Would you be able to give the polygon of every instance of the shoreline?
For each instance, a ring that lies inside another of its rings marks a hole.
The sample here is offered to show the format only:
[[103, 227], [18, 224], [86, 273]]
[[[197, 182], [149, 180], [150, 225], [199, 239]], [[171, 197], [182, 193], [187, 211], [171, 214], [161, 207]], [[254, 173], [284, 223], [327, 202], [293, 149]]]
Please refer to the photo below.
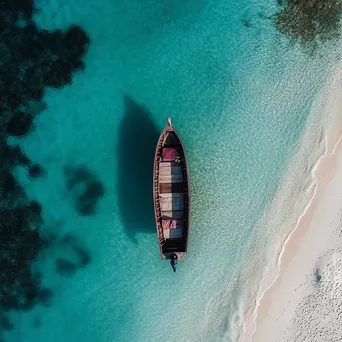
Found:
[[[264, 293], [260, 300], [257, 310], [257, 314], [255, 322], [255, 328], [251, 337], [251, 341], [256, 342], [263, 341], [267, 341], [267, 336], [261, 336], [263, 334], [257, 330], [263, 325], [271, 325], [268, 321], [273, 319], [269, 316], [276, 311], [279, 315], [279, 309], [283, 308], [285, 302], [276, 302], [274, 297], [279, 297], [283, 298], [291, 296], [289, 287], [290, 285], [286, 286], [286, 278], [293, 269], [289, 270], [289, 266], [294, 263], [298, 262], [301, 257], [300, 245], [308, 245], [311, 241], [305, 241], [306, 237], [314, 218], [317, 208], [325, 198], [326, 185], [330, 183], [337, 176], [338, 170], [337, 164], [342, 155], [341, 135], [336, 145], [335, 152], [324, 157], [317, 172], [317, 178], [324, 182], [318, 182], [315, 194], [305, 213], [300, 220], [298, 227], [293, 230], [285, 243], [283, 252], [280, 256], [280, 269], [276, 278], [269, 288]], [[299, 278], [291, 281], [291, 284], [301, 285]], [[297, 266], [299, 272], [303, 271]], [[328, 175], [327, 179], [322, 175]], [[303, 273], [309, 271], [305, 269]], [[330, 174], [334, 171], [334, 175]], [[274, 309], [277, 305], [277, 310]]]
[[[243, 329], [239, 339], [240, 342], [275, 342], [275, 336], [281, 337], [280, 330], [289, 325], [299, 303], [309, 293], [295, 287], [299, 286], [303, 290], [303, 273], [305, 277], [312, 273], [312, 269], [299, 269], [302, 261], [311, 257], [311, 263], [318, 258], [317, 250], [310, 254], [312, 241], [308, 236], [313, 227], [321, 218], [317, 218], [318, 212], [324, 201], [329, 183], [340, 180], [342, 184], [342, 176], [338, 176], [338, 164], [342, 157], [342, 120], [335, 114], [330, 126], [334, 128], [325, 136], [325, 151], [317, 160], [311, 172], [313, 179], [313, 193], [310, 197], [294, 227], [283, 240], [277, 253], [277, 262], [272, 270], [276, 273], [269, 285], [265, 286], [258, 299], [254, 301], [254, 305], [247, 310]], [[283, 316], [285, 311], [290, 311], [285, 320]], [[266, 279], [270, 281], [271, 276], [268, 274]], [[338, 104], [334, 103], [337, 107], [337, 113], [339, 112]], [[271, 327], [273, 328], [273, 334], [270, 333]], [[292, 302], [292, 308], [287, 307]], [[328, 110], [332, 108], [330, 102]], [[306, 260], [306, 267], [310, 261]], [[275, 297], [283, 299], [277, 301]], [[280, 316], [283, 322], [279, 323]], [[295, 271], [296, 277], [292, 277]], [[293, 303], [295, 296], [297, 301]], [[309, 255], [305, 258], [304, 254]], [[321, 231], [323, 235], [327, 234]]]

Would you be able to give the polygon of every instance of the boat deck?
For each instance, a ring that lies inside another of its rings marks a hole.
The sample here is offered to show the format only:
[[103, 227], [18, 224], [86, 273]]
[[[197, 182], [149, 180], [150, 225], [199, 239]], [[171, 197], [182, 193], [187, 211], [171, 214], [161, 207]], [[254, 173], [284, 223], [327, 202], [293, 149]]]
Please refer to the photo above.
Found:
[[162, 221], [163, 233], [165, 239], [176, 238], [183, 238], [184, 202], [183, 179], [183, 173], [181, 163], [171, 162], [160, 162], [159, 180], [160, 186], [159, 193]]
[[158, 235], [160, 243], [161, 255], [163, 259], [169, 259], [172, 253], [176, 253], [179, 259], [186, 257], [187, 253], [188, 232], [189, 224], [189, 211], [188, 180], [187, 165], [182, 144], [177, 134], [171, 126], [162, 134], [158, 143], [155, 161], [154, 183], [155, 199], [155, 209]]

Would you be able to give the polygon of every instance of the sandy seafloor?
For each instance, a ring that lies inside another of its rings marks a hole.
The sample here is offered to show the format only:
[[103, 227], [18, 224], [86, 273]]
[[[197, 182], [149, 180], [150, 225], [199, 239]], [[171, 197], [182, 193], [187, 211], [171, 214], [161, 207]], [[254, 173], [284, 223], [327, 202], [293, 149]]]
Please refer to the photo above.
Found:
[[[63, 237], [70, 234], [77, 237], [91, 257], [91, 263], [68, 278], [57, 274], [54, 265], [57, 257], [73, 257], [61, 246], [44, 250], [34, 265], [42, 274], [42, 283], [54, 293], [50, 307], [37, 306], [27, 312], [13, 312], [10, 316], [15, 327], [4, 335], [5, 341], [43, 342], [182, 341], [237, 341], [245, 319], [245, 311], [254, 305], [263, 284], [271, 280], [277, 265], [272, 264], [287, 235], [294, 227], [313, 194], [315, 181], [312, 172], [325, 150], [325, 140], [338, 110], [321, 101], [337, 70], [340, 48], [336, 43], [311, 56], [279, 35], [268, 17], [278, 9], [274, 1], [159, 1], [80, 1], [38, 0], [35, 20], [42, 29], [66, 28], [77, 23], [89, 34], [91, 41], [85, 59], [85, 70], [74, 75], [72, 85], [56, 90], [47, 89], [45, 97], [47, 108], [35, 120], [35, 131], [20, 140], [12, 139], [10, 143], [19, 143], [28, 156], [44, 167], [48, 175], [33, 181], [18, 167], [17, 174], [29, 197], [42, 203], [45, 226], [41, 233]], [[148, 164], [155, 139], [165, 124], [167, 115], [171, 115], [175, 126], [183, 138], [189, 159], [192, 195], [192, 216], [189, 258], [181, 263], [176, 274], [160, 258], [150, 205], [151, 189], [147, 186], [152, 166]], [[102, 183], [106, 192], [93, 216], [83, 217], [75, 211], [71, 194], [66, 190], [64, 168], [85, 165]], [[339, 261], [337, 248], [332, 259], [321, 266], [322, 280], [314, 289], [318, 303], [328, 296], [340, 297], [333, 292], [324, 292], [324, 286], [339, 286], [327, 280]], [[304, 315], [285, 329], [291, 342], [298, 325], [305, 330], [305, 310], [314, 310], [303, 300], [296, 310]], [[313, 276], [313, 264], [305, 264], [302, 271]], [[263, 336], [264, 323], [260, 322], [260, 336], [257, 329], [254, 337]], [[255, 310], [251, 309], [252, 329]], [[283, 334], [271, 341], [282, 341]], [[267, 326], [273, 325], [274, 314]], [[246, 341], [252, 336], [247, 332]]]

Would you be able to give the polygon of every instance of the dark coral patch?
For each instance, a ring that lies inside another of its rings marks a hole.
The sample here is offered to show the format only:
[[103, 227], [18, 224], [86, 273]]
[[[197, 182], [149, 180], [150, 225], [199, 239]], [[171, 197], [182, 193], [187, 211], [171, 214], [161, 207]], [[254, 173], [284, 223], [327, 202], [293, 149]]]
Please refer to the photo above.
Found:
[[37, 178], [44, 175], [45, 173], [44, 169], [38, 164], [33, 164], [29, 167], [28, 172], [28, 174], [30, 178]]
[[42, 208], [40, 204], [36, 201], [32, 200], [34, 201], [31, 201], [23, 207], [25, 211], [25, 215], [29, 218], [31, 225], [40, 225], [43, 223], [42, 214]]
[[64, 258], [63, 257], [63, 261], [60, 261], [60, 264], [67, 266], [67, 269], [71, 271], [68, 275], [71, 275], [71, 272], [73, 269], [75, 267], [74, 271], [75, 271], [79, 268], [82, 268], [86, 266], [91, 262], [91, 258], [89, 252], [86, 251], [80, 242], [75, 236], [72, 236], [68, 235], [70, 236], [65, 236], [61, 241], [61, 247], [62, 245], [65, 251], [69, 250], [69, 253], [73, 255], [73, 261], [68, 260]]
[[93, 180], [93, 176], [89, 170], [85, 167], [81, 166], [76, 167], [68, 166], [64, 168], [64, 173], [66, 177], [67, 182], [67, 186], [69, 190], [72, 190], [76, 188], [78, 184], [82, 183], [86, 183], [91, 181]]
[[20, 15], [23, 15], [26, 20], [27, 20], [31, 19], [33, 14], [34, 8], [34, 0], [2, 0], [0, 4], [0, 9], [10, 16], [11, 21], [15, 21], [19, 19]]
[[37, 84], [31, 88], [27, 90], [28, 97], [33, 100], [40, 100], [42, 99], [44, 94], [44, 90], [43, 87], [38, 84]]
[[324, 41], [330, 39], [340, 37], [340, 19], [342, 11], [342, 4], [340, 0], [288, 0], [282, 7], [275, 17], [275, 23], [278, 30], [282, 33], [288, 36], [303, 42], [309, 42], [317, 38]]
[[77, 269], [77, 265], [70, 261], [66, 259], [62, 258], [58, 258], [56, 261], [56, 270], [58, 274], [65, 276], [71, 276], [75, 273]]
[[10, 135], [19, 137], [27, 134], [32, 126], [33, 119], [33, 115], [29, 113], [21, 112], [17, 112], [19, 113], [14, 114], [10, 120], [7, 125], [6, 133]]
[[[9, 310], [13, 309], [20, 310], [26, 310], [31, 308], [36, 304], [37, 294], [37, 285], [32, 280], [29, 267], [30, 259], [25, 259], [26, 253], [21, 249], [17, 251], [13, 247], [13, 250], [7, 252], [1, 259], [2, 264], [4, 268], [12, 270], [12, 274], [6, 279], [4, 279], [4, 273], [0, 274], [1, 284], [2, 282], [2, 288], [0, 292], [0, 305], [5, 310]], [[17, 271], [19, 267], [20, 272]], [[8, 260], [10, 258], [13, 260]]]
[[85, 53], [90, 40], [86, 33], [82, 29], [82, 28], [77, 25], [74, 25], [68, 29], [65, 34], [64, 39], [64, 43], [66, 48], [68, 52], [67, 59], [72, 67], [76, 69], [83, 69], [84, 65], [81, 58]]
[[31, 264], [33, 260], [36, 260], [43, 241], [38, 231], [31, 227], [41, 220], [40, 215], [41, 211], [39, 203], [32, 201], [28, 205], [9, 208], [1, 208], [0, 216], [1, 216], [0, 232], [3, 246], [5, 246], [0, 253], [0, 262], [1, 266], [0, 275], [0, 281], [1, 285], [0, 292], [0, 308], [4, 310], [26, 310], [30, 309], [36, 304], [38, 299], [39, 279], [31, 273]]
[[2, 314], [0, 314], [0, 329], [3, 330], [9, 330], [13, 329], [13, 325], [10, 321], [8, 317]]
[[[44, 31], [37, 28], [32, 19], [34, 11], [34, 0], [1, 0], [0, 5], [0, 53], [1, 57], [0, 80], [0, 198], [0, 233], [1, 239], [0, 266], [0, 313], [12, 310], [28, 310], [37, 304], [50, 305], [52, 294], [50, 290], [41, 288], [41, 277], [32, 271], [32, 263], [36, 261], [42, 248], [46, 248], [52, 244], [40, 235], [40, 229], [43, 223], [41, 204], [35, 201], [30, 201], [14, 176], [14, 168], [19, 165], [26, 167], [29, 177], [34, 178], [41, 176], [45, 171], [37, 164], [32, 164], [30, 160], [19, 146], [8, 146], [7, 141], [8, 136], [22, 137], [31, 131], [35, 115], [44, 109], [43, 99], [45, 86], [58, 87], [71, 83], [72, 75], [76, 69], [81, 69], [85, 66], [82, 61], [89, 39], [84, 31], [79, 26], [73, 26], [67, 30]], [[0, 317], [0, 336], [3, 330], [12, 327], [5, 314]]]
[[82, 166], [76, 167], [66, 167], [65, 172], [67, 188], [71, 191], [73, 196], [76, 209], [81, 215], [85, 216], [89, 216], [94, 214], [96, 210], [98, 200], [103, 197], [105, 191], [103, 186], [101, 182], [97, 179], [95, 175], [86, 168]]
[[1, 143], [0, 150], [0, 167], [4, 167], [5, 166], [11, 168], [12, 168], [18, 165], [23, 165], [25, 166], [30, 165], [30, 161], [28, 157], [27, 157], [19, 146], [14, 146], [2, 145]]
[[91, 263], [91, 259], [90, 254], [86, 251], [80, 247], [76, 249], [79, 259], [79, 265], [80, 267], [84, 267]]
[[58, 88], [72, 83], [72, 68], [70, 64], [66, 61], [60, 60], [56, 60], [58, 61], [53, 62], [47, 69], [44, 76], [44, 84], [51, 87]]
[[22, 191], [20, 186], [11, 172], [8, 168], [4, 168], [0, 170], [0, 198], [7, 200], [12, 193], [15, 197], [16, 196]]
[[51, 64], [45, 64], [43, 81], [45, 85], [56, 88], [72, 83], [72, 70], [84, 70], [84, 64], [81, 58], [84, 54], [86, 50], [90, 40], [86, 33], [82, 30], [81, 26], [73, 25], [64, 34], [59, 31], [54, 34], [53, 37], [47, 37], [46, 35], [42, 35], [42, 39], [50, 39], [56, 43], [51, 46], [51, 50], [56, 56]]
[[43, 288], [38, 291], [38, 298], [39, 302], [45, 306], [51, 306], [52, 303], [53, 293], [50, 289], [44, 288]]
[[99, 181], [95, 180], [94, 180], [87, 184], [84, 193], [80, 195], [77, 199], [76, 204], [77, 209], [82, 215], [87, 216], [94, 214], [94, 213], [96, 209], [96, 200], [104, 195], [104, 190], [103, 186]]

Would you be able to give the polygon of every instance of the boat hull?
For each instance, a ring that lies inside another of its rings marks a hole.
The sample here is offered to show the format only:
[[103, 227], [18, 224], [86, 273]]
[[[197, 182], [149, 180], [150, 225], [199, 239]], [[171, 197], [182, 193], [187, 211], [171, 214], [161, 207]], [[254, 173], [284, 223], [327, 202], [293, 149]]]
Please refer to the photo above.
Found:
[[175, 256], [179, 259], [187, 258], [188, 250], [190, 219], [190, 191], [188, 162], [183, 143], [179, 135], [172, 125], [169, 117], [168, 124], [162, 132], [158, 141], [155, 153], [153, 179], [153, 191], [155, 218], [161, 257], [163, 260], [170, 259]]

